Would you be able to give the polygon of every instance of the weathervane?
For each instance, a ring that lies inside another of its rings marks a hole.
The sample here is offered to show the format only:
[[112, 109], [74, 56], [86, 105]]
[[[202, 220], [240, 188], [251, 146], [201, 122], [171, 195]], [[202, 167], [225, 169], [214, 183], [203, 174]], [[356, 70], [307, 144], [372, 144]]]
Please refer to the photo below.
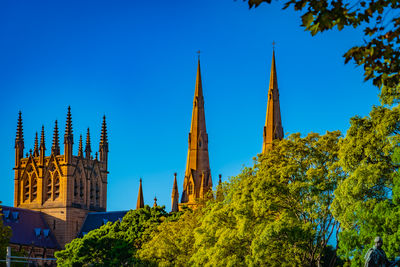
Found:
[[275, 41], [272, 42], [273, 50], [275, 49], [275, 45], [276, 45]]
[[198, 60], [200, 60], [200, 55], [201, 51], [199, 49], [197, 52], [198, 56]]

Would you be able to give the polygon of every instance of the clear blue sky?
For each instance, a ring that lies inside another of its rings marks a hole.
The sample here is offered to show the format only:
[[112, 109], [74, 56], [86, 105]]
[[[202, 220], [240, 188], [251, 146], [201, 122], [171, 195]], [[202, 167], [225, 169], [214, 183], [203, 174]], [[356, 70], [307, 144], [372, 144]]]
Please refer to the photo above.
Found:
[[218, 182], [218, 174], [223, 174], [223, 181], [239, 173], [244, 165], [251, 166], [253, 157], [261, 151], [267, 101], [267, 93], [273, 41], [276, 41], [276, 59], [284, 134], [299, 132], [305, 135], [310, 132], [322, 133], [338, 129], [345, 133], [353, 115], [367, 116], [373, 104], [378, 104], [378, 90], [369, 83], [363, 83], [362, 69], [350, 64], [345, 65], [342, 56], [347, 49], [361, 42], [361, 32], [351, 29], [340, 32], [327, 32], [314, 37], [300, 27], [300, 14], [290, 10], [281, 10], [282, 4], [276, 2], [249, 10], [247, 3], [238, 0], [158, 1], [52, 1], [6, 0], [0, 2], [0, 116], [1, 120], [0, 143], [0, 200], [6, 205], [13, 205], [13, 192], [14, 140], [19, 109], [23, 113], [25, 152], [33, 147], [35, 133], [44, 125], [46, 132], [47, 155], [50, 151], [54, 121], [58, 119], [63, 137], [67, 107], [71, 106], [75, 140], [74, 153], [77, 153], [79, 134], [84, 134], [89, 126], [92, 134], [92, 148], [98, 149], [102, 114], [107, 116], [109, 140], [108, 210], [123, 210], [135, 208], [140, 177], [142, 177], [145, 203], [152, 205], [154, 196], [170, 210], [173, 172], [178, 172], [179, 190], [181, 194], [186, 160], [196, 72], [196, 51], [200, 49], [211, 170], [214, 184]]

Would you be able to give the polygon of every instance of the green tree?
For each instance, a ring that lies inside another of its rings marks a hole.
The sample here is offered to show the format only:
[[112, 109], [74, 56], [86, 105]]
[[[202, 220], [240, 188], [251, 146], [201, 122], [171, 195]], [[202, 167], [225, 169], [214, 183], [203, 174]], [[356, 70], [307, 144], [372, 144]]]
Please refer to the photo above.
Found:
[[0, 259], [5, 259], [6, 252], [6, 248], [9, 244], [10, 239], [12, 235], [12, 232], [9, 226], [4, 226], [2, 218], [2, 214], [1, 201], [0, 202], [0, 252], [1, 254]]
[[374, 238], [379, 234], [384, 240], [384, 248], [388, 256], [392, 258], [399, 254], [400, 234], [400, 178], [398, 172], [400, 158], [398, 149], [400, 138], [400, 107], [390, 109], [383, 107], [373, 107], [369, 117], [355, 117], [351, 119], [351, 126], [341, 144], [340, 154], [340, 163], [345, 171], [348, 172], [349, 177], [340, 184], [335, 192], [335, 199], [332, 206], [334, 215], [341, 223], [342, 231], [339, 235], [339, 253], [346, 259], [353, 259], [347, 263], [356, 266], [361, 266], [364, 261], [364, 256], [368, 249], [372, 247]]
[[[337, 27], [338, 31], [346, 27], [362, 28], [364, 33], [364, 39], [360, 40], [360, 44], [349, 49], [344, 55], [346, 63], [352, 60], [356, 65], [363, 66], [365, 80], [372, 79], [373, 83], [381, 90], [380, 95], [381, 102], [384, 104], [392, 104], [400, 102], [400, 17], [399, 13], [400, 5], [399, 1], [388, 0], [370, 1], [362, 0], [353, 2], [338, 0], [285, 0], [283, 8], [285, 9], [291, 6], [297, 11], [301, 11], [302, 26], [313, 35]], [[262, 3], [271, 3], [272, 0], [243, 0], [248, 2], [250, 8], [256, 7]]]
[[206, 209], [200, 226], [195, 231], [195, 252], [189, 264], [205, 266], [317, 266], [321, 261], [323, 254], [331, 237], [337, 231], [338, 226], [330, 211], [334, 191], [338, 182], [345, 177], [338, 164], [338, 143], [341, 132], [335, 131], [322, 136], [312, 133], [302, 139], [298, 133], [276, 143], [273, 149], [269, 151], [264, 155], [260, 155], [253, 168], [245, 168], [242, 173], [228, 183], [224, 189], [225, 197], [223, 201], [211, 203]]
[[169, 220], [162, 223], [153, 234], [151, 240], [143, 244], [142, 249], [138, 251], [138, 255], [143, 262], [157, 266], [186, 266], [194, 252], [194, 245], [195, 241], [194, 236], [194, 231], [200, 224], [203, 212], [200, 208], [194, 211], [188, 210], [177, 220]]
[[98, 229], [91, 231], [83, 237], [75, 239], [70, 243], [66, 245], [65, 250], [56, 252], [57, 264], [60, 266], [130, 266], [134, 264], [140, 265], [141, 263], [136, 254], [137, 250], [141, 248], [142, 244], [151, 238], [152, 233], [160, 223], [166, 219], [168, 215], [165, 210], [165, 207], [156, 207], [150, 208], [147, 204], [144, 208], [137, 210], [132, 210], [127, 213], [121, 222], [117, 221], [114, 223], [109, 222]]

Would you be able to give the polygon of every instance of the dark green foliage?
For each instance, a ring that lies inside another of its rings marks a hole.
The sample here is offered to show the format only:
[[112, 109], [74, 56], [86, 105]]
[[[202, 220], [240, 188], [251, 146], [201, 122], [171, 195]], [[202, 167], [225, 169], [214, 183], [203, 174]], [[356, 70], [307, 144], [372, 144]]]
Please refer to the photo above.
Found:
[[340, 155], [340, 163], [350, 176], [340, 184], [335, 192], [335, 199], [333, 205], [333, 213], [340, 222], [343, 230], [339, 236], [339, 252], [342, 257], [352, 260], [347, 263], [353, 266], [362, 266], [364, 262], [364, 256], [369, 248], [373, 246], [375, 237], [379, 235], [384, 239], [384, 248], [389, 259], [399, 255], [400, 233], [400, 204], [399, 200], [400, 192], [400, 177], [398, 173], [399, 162], [400, 120], [400, 108], [395, 106], [392, 110], [384, 107], [374, 107], [369, 117], [362, 118], [358, 117], [352, 118], [350, 128], [341, 144]]
[[141, 248], [142, 244], [146, 241], [150, 239], [152, 233], [160, 223], [167, 219], [168, 215], [165, 211], [165, 207], [156, 207], [150, 208], [147, 204], [144, 208], [137, 210], [132, 210], [127, 213], [121, 222], [117, 221], [114, 223], [109, 222], [98, 229], [91, 231], [82, 238], [75, 239], [70, 243], [66, 245], [66, 249], [56, 253], [58, 266], [130, 266], [133, 264], [141, 264], [136, 255], [137, 250]]

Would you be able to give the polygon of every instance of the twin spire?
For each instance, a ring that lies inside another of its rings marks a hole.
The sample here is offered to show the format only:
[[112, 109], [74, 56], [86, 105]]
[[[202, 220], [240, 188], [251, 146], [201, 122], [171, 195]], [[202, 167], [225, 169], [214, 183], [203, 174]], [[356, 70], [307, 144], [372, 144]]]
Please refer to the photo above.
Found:
[[[69, 106], [68, 108], [64, 139], [64, 154], [67, 162], [70, 162], [72, 158], [73, 132], [72, 123], [71, 109]], [[16, 166], [19, 166], [19, 161], [23, 156], [24, 144], [22, 114], [19, 110], [16, 135], [15, 141], [16, 157]], [[100, 160], [107, 164], [108, 142], [107, 133], [106, 118], [104, 115], [103, 117], [100, 141]], [[42, 126], [40, 141], [39, 145], [38, 133], [36, 131], [35, 137], [33, 153], [33, 157], [44, 157], [45, 149], [45, 139], [44, 126]], [[51, 153], [55, 155], [60, 155], [60, 148], [59, 133], [58, 122], [56, 119], [55, 123], [52, 142]], [[86, 158], [91, 159], [91, 151], [89, 127], [87, 133], [85, 153]], [[82, 136], [81, 134], [79, 143], [78, 156], [83, 158]]]
[[265, 153], [272, 148], [274, 140], [279, 140], [283, 139], [284, 135], [282, 125], [280, 109], [279, 92], [278, 88], [277, 75], [275, 61], [275, 51], [273, 51], [271, 69], [269, 85], [268, 96], [267, 110], [266, 115], [266, 120], [263, 133], [263, 144], [262, 153]]

